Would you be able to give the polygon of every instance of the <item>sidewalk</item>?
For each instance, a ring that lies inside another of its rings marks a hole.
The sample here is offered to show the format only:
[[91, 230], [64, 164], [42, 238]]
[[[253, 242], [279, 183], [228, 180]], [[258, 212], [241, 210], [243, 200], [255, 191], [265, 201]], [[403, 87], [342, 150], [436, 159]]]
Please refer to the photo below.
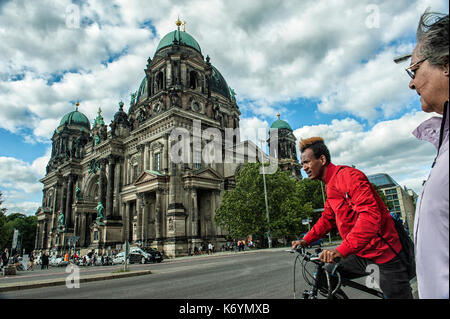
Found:
[[[66, 278], [62, 278], [32, 281], [18, 282], [2, 283], [0, 278], [0, 292], [19, 290], [38, 288], [45, 287], [57, 286], [71, 284], [76, 284], [73, 280], [68, 279], [70, 274], [66, 273]], [[81, 283], [121, 278], [151, 274], [151, 270], [139, 270], [137, 271], [133, 271], [118, 273], [108, 273], [98, 274], [86, 276], [80, 276], [79, 281], [77, 282]]]
[[[40, 270], [41, 265], [35, 265], [35, 270], [17, 271], [15, 275], [3, 277], [3, 275], [0, 275], [0, 292], [38, 288], [55, 286], [66, 285], [66, 279], [71, 275], [66, 270], [66, 266], [60, 267], [50, 267], [44, 270]], [[120, 269], [124, 269], [120, 264], [113, 266], [98, 266], [80, 267], [80, 277], [79, 282], [81, 283], [122, 278], [136, 276], [147, 275], [153, 273], [149, 270], [133, 270], [133, 265], [130, 265], [127, 272], [116, 272]], [[240, 252], [236, 251], [231, 251], [217, 252], [211, 255], [205, 254], [193, 256], [184, 256], [164, 259], [163, 263], [170, 263], [176, 261], [185, 261], [191, 259], [205, 258], [219, 256], [224, 256], [234, 254], [240, 254], [266, 252], [273, 250], [284, 249], [289, 249], [286, 247], [281, 248], [263, 249], [249, 249]]]

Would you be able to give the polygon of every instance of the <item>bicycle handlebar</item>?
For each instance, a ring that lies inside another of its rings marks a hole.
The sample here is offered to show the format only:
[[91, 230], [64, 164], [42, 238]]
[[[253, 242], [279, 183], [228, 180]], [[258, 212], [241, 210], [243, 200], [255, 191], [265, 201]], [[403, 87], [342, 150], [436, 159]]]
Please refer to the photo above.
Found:
[[316, 249], [316, 253], [314, 254], [307, 252], [305, 247], [301, 246], [297, 246], [295, 249], [287, 250], [285, 251], [292, 253], [297, 253], [301, 255], [306, 261], [310, 261], [321, 266], [331, 274], [335, 274], [335, 272], [342, 258], [338, 257], [334, 258], [335, 263], [325, 263], [319, 260], [319, 256], [321, 251], [323, 250], [319, 249]]

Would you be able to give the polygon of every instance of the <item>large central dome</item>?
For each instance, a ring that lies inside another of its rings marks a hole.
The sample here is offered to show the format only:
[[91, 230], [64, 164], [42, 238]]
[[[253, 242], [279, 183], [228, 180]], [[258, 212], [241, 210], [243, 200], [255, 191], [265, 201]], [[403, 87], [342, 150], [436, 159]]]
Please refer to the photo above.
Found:
[[190, 35], [186, 32], [184, 31], [176, 30], [169, 33], [162, 38], [156, 50], [155, 54], [160, 50], [171, 45], [176, 44], [187, 46], [192, 48], [201, 53], [201, 49], [197, 41]]

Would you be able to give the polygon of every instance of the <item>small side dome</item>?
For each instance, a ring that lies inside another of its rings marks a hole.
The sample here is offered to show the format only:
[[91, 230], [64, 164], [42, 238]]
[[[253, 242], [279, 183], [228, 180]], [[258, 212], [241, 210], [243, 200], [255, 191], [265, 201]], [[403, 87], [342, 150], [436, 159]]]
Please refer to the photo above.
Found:
[[280, 114], [279, 113], [277, 114], [278, 118], [279, 119], [272, 123], [270, 129], [286, 129], [290, 131], [294, 131], [293, 130], [290, 126], [288, 122], [285, 121], [280, 119]]

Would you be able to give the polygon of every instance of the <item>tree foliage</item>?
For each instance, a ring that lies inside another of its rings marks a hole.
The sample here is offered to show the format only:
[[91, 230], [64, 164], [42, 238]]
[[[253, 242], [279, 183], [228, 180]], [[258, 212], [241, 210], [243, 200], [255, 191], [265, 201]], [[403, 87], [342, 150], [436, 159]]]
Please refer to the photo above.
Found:
[[0, 249], [11, 248], [12, 244], [14, 229], [18, 229], [20, 233], [19, 240], [23, 249], [28, 253], [34, 249], [36, 230], [37, 222], [37, 218], [34, 216], [27, 216], [21, 213], [13, 213], [6, 216], [6, 208], [1, 208], [2, 202], [2, 194], [0, 190]]
[[225, 229], [231, 238], [240, 238], [252, 235], [258, 238], [263, 238], [269, 227], [272, 237], [296, 236], [305, 230], [306, 226], [302, 225], [302, 220], [313, 215], [313, 209], [323, 207], [323, 201], [319, 182], [293, 179], [288, 173], [278, 170], [275, 174], [265, 174], [267, 192], [269, 216], [269, 224], [266, 215], [263, 175], [259, 171], [261, 163], [247, 163], [236, 177], [236, 187], [232, 190], [225, 192], [221, 205], [216, 211], [215, 220], [218, 225]]

